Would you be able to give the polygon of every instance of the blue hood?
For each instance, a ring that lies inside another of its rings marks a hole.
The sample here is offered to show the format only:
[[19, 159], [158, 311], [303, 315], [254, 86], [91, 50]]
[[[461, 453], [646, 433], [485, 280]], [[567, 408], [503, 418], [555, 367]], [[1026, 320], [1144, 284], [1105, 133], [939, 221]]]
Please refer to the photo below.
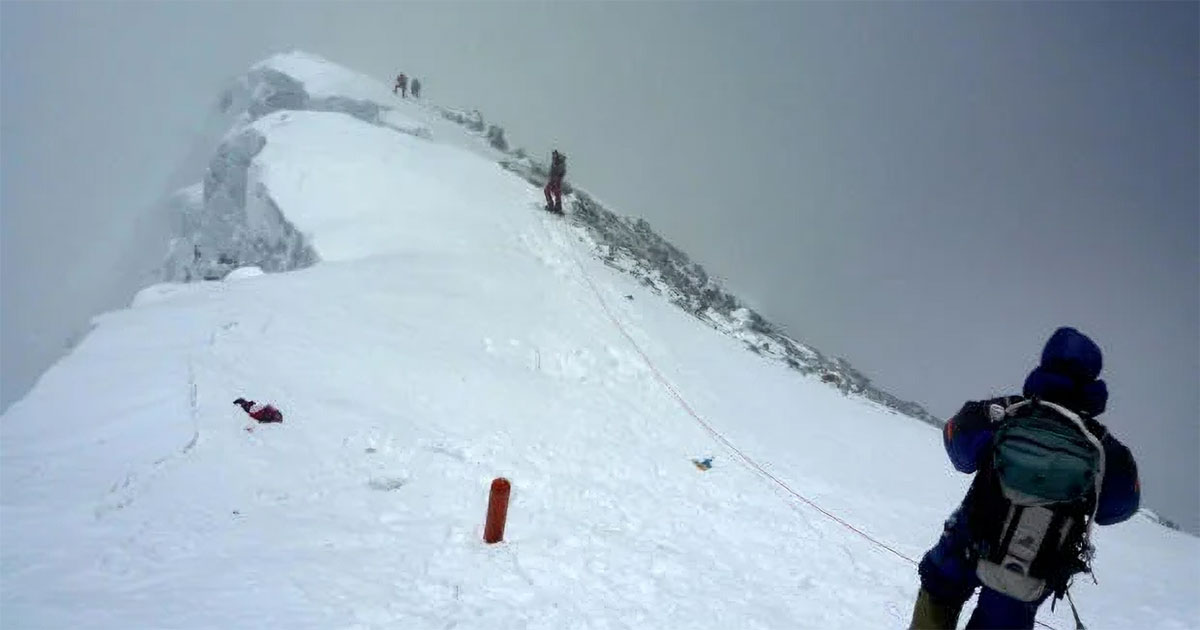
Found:
[[1097, 416], [1105, 411], [1108, 394], [1106, 384], [1098, 378], [1103, 366], [1102, 352], [1094, 341], [1074, 328], [1062, 327], [1055, 331], [1044, 347], [1039, 365], [1026, 378], [1023, 391], [1025, 397], [1035, 397], [1063, 405], [1075, 411]]

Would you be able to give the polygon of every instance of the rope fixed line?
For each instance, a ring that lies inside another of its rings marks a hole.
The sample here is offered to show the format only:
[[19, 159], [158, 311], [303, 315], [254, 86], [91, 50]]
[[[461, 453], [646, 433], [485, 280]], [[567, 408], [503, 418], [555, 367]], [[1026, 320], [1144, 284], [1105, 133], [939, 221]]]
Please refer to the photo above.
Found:
[[[628, 332], [610, 308], [599, 289], [593, 281], [574, 251], [567, 250], [578, 267], [581, 275], [596, 298], [605, 314], [617, 330], [629, 343], [641, 358], [659, 383], [691, 418], [697, 422], [712, 438], [734, 454], [741, 463], [770, 481], [786, 492], [790, 496], [812, 508], [878, 547], [887, 551], [914, 566], [918, 564], [916, 560], [901, 552], [827, 510], [794, 489], [736, 446], [698, 413], [694, 409], [658, 368], [637, 342]], [[1036, 625], [1053, 630], [1059, 630], [1054, 626], [1035, 620]]]
[[665, 376], [661, 372], [650, 358], [626, 330], [608, 306], [601, 293], [583, 267], [581, 261], [571, 253], [590, 289], [596, 296], [604, 312], [622, 336], [627, 340], [651, 371], [654, 377], [689, 416], [694, 420], [715, 440], [735, 455], [742, 463], [772, 482], [794, 498], [806, 504], [877, 546], [912, 564], [918, 564], [915, 560], [865, 532], [839, 517], [826, 510], [791, 487], [769, 471], [735, 445], [706, 420], [701, 417]]

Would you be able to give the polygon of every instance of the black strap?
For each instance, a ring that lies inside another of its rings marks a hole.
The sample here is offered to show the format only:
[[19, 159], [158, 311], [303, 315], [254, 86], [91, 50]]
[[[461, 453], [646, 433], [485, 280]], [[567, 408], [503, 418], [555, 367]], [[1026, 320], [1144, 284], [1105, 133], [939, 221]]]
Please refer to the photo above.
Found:
[[1060, 531], [1073, 515], [1060, 511], [1053, 511], [1053, 516], [1048, 524], [1046, 533], [1030, 567], [1031, 573], [1046, 579], [1054, 590], [1057, 599], [1065, 589], [1071, 573], [1068, 564], [1067, 554], [1072, 552], [1071, 538], [1074, 527], [1065, 532]]
[[1008, 524], [1007, 528], [1002, 534], [1002, 538], [998, 547], [993, 554], [993, 561], [997, 562], [1001, 562], [1014, 536], [1019, 524], [1020, 519], [1025, 507], [1020, 505], [1010, 503], [1011, 518], [1008, 519]]

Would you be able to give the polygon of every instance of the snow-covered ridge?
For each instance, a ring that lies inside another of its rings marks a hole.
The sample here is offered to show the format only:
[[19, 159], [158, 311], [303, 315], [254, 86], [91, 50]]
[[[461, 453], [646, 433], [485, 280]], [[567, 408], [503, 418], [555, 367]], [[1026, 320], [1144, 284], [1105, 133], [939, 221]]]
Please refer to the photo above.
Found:
[[872, 385], [870, 379], [852, 367], [845, 359], [828, 357], [813, 347], [795, 340], [784, 332], [782, 328], [758, 314], [722, 288], [701, 266], [656, 233], [645, 220], [621, 216], [609, 211], [583, 191], [577, 189], [572, 204], [572, 217], [586, 225], [596, 241], [598, 251], [607, 264], [637, 277], [680, 308], [721, 331], [742, 341], [748, 350], [781, 362], [803, 374], [814, 375], [848, 395], [858, 395], [904, 414], [936, 426], [944, 423], [916, 403], [903, 400]]
[[228, 120], [231, 129], [209, 163], [200, 198], [181, 190], [181, 234], [173, 243], [164, 266], [163, 280], [177, 282], [218, 279], [235, 268], [254, 265], [270, 273], [305, 268], [320, 258], [283, 214], [265, 186], [249, 184], [251, 165], [267, 143], [264, 135], [252, 124], [278, 111], [304, 111], [343, 114], [366, 123], [425, 139], [432, 137], [428, 127], [397, 111], [392, 95], [371, 79], [306, 53], [295, 52], [276, 56], [258, 64], [222, 93], [217, 106]]
[[1148, 508], [1141, 508], [1138, 513], [1138, 516], [1156, 524], [1187, 535], [1195, 536], [1195, 534], [1185, 531], [1176, 523], [1162, 516], [1155, 511]]
[[[748, 350], [780, 362], [806, 375], [814, 375], [848, 395], [860, 396], [923, 422], [940, 427], [945, 423], [917, 403], [904, 400], [873, 385], [869, 378], [841, 357], [830, 358], [815, 348], [790, 337], [782, 327], [766, 319], [731, 294], [684, 252], [656, 233], [646, 220], [615, 214], [585, 191], [564, 182], [564, 193], [571, 196], [568, 219], [586, 228], [593, 239], [597, 255], [612, 267], [634, 276], [675, 305], [716, 329], [742, 341]], [[499, 164], [535, 185], [542, 186], [549, 174], [546, 164], [530, 157], [521, 149], [515, 149]], [[484, 125], [482, 114], [476, 111], [471, 115], [451, 114], [446, 117], [488, 138], [503, 137], [503, 129], [495, 124]]]
[[[270, 273], [311, 266], [320, 256], [280, 211], [265, 186], [247, 186], [248, 169], [267, 141], [251, 124], [278, 111], [340, 112], [365, 123], [428, 139], [432, 137], [429, 127], [400, 113], [396, 98], [379, 82], [314, 56], [297, 52], [277, 56], [258, 64], [221, 95], [220, 107], [231, 119], [234, 129], [213, 158], [203, 185], [203, 199], [186, 212], [184, 234], [173, 246], [164, 274], [167, 281], [215, 280], [237, 267], [256, 266]], [[832, 358], [797, 340], [738, 300], [682, 251], [658, 235], [645, 220], [620, 216], [568, 182], [564, 189], [571, 207], [570, 220], [589, 230], [597, 255], [611, 266], [637, 277], [647, 286], [708, 325], [740, 340], [748, 350], [778, 361], [806, 375], [814, 375], [845, 394], [860, 396], [937, 427], [943, 422], [918, 404], [899, 398], [874, 386], [869, 379], [842, 358]], [[519, 148], [510, 147], [501, 126], [486, 122], [481, 111], [426, 105], [435, 114], [462, 127], [503, 156], [499, 165], [540, 188], [548, 174], [548, 167]]]

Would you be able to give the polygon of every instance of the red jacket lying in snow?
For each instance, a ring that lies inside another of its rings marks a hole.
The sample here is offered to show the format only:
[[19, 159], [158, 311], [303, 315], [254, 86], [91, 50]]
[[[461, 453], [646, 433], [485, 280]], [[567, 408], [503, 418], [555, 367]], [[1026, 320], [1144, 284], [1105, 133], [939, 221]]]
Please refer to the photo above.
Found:
[[263, 403], [257, 403], [240, 398], [234, 400], [234, 404], [241, 406], [251, 417], [260, 423], [281, 423], [283, 419], [280, 411], [271, 405]]

